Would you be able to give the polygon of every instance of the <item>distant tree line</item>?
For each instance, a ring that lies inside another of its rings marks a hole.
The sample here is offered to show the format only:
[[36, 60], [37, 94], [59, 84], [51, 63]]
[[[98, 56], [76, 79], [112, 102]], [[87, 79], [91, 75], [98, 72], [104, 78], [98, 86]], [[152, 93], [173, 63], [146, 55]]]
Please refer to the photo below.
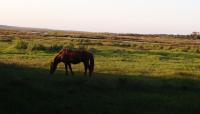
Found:
[[80, 38], [98, 39], [119, 39], [128, 38], [130, 39], [136, 37], [148, 37], [155, 38], [153, 37], [157, 38], [155, 37], [164, 38], [178, 38], [195, 39], [200, 39], [200, 33], [198, 32], [193, 32], [189, 35], [183, 35], [165, 34], [145, 34], [127, 33], [115, 33], [103, 32], [105, 33], [99, 32], [92, 32], [74, 31], [59, 31], [53, 30], [45, 31], [35, 30], [29, 31], [11, 30], [0, 29], [0, 36], [12, 36], [24, 38], [29, 38], [46, 37], [63, 37]]

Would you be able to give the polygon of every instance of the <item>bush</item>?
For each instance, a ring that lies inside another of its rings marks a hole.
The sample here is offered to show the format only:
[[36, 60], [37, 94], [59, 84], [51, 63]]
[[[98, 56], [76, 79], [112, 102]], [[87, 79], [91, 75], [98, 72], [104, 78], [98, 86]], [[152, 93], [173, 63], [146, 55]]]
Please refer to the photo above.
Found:
[[81, 45], [91, 45], [93, 43], [88, 39], [80, 39], [79, 41], [78, 39], [78, 44]]
[[89, 48], [85, 45], [80, 45], [79, 44], [78, 49], [84, 50], [87, 50]]
[[64, 47], [70, 49], [72, 50], [75, 50], [75, 46], [74, 43], [68, 43], [70, 44]]
[[30, 42], [28, 45], [28, 50], [32, 51], [37, 50], [46, 50], [46, 47], [42, 44], [34, 42]]
[[0, 37], [0, 41], [5, 42], [12, 42], [13, 38], [11, 37]]
[[169, 50], [173, 50], [175, 48], [172, 46], [168, 46], [164, 49]]
[[50, 46], [48, 50], [51, 51], [57, 51], [61, 50], [64, 46], [62, 45], [54, 44]]
[[189, 52], [190, 49], [191, 51], [191, 47], [189, 46], [185, 47], [181, 50], [184, 52]]
[[136, 48], [138, 50], [145, 50], [144, 46], [141, 44], [139, 45], [137, 45]]
[[126, 42], [113, 42], [113, 46], [126, 47], [131, 47], [132, 45], [130, 43]]
[[200, 53], [200, 49], [196, 49], [195, 51], [196, 53]]
[[154, 44], [156, 45], [152, 45], [152, 49], [157, 50], [161, 50], [165, 48], [160, 44]]
[[96, 53], [100, 51], [94, 48], [92, 48], [88, 49], [89, 52]]
[[133, 48], [136, 48], [137, 46], [137, 44], [131, 44], [132, 49]]
[[16, 41], [14, 45], [15, 48], [18, 49], [27, 49], [28, 47], [28, 42], [24, 41], [26, 40], [19, 39], [17, 40]]
[[101, 46], [105, 45], [101, 42], [99, 41], [98, 41], [94, 43], [94, 45]]

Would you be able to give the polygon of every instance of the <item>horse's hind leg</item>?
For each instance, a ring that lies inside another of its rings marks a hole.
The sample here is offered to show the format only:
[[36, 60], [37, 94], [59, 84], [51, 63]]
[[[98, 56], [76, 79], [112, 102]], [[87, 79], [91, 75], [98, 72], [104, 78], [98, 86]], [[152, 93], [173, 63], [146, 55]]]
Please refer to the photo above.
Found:
[[66, 75], [68, 75], [68, 67], [66, 63], [65, 64]]
[[85, 70], [84, 74], [86, 77], [87, 73], [87, 69], [89, 68], [89, 63], [88, 62], [84, 62], [84, 66]]
[[89, 76], [91, 76], [93, 71], [91, 67], [91, 65], [89, 65]]
[[72, 70], [71, 64], [68, 64], [70, 70], [72, 75], [74, 75], [73, 71]]

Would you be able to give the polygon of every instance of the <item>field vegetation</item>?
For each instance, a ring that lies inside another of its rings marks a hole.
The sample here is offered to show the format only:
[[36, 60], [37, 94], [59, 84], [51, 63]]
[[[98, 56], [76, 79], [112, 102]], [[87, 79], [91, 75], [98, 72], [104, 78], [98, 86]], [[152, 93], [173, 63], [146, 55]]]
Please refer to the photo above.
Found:
[[[157, 113], [159, 114], [180, 113], [184, 114], [195, 113], [200, 113], [200, 60], [200, 39], [189, 35], [151, 35], [129, 34], [99, 33], [65, 31], [43, 30], [8, 30], [2, 29], [0, 32], [0, 91], [1, 95], [0, 100], [0, 113], [5, 114], [41, 114], [62, 114], [66, 113], [75, 114], [98, 114], [107, 113], [120, 114], [124, 113], [153, 114]], [[61, 48], [69, 48], [73, 50], [80, 49], [85, 49], [94, 53], [95, 59], [95, 69], [92, 78], [83, 76], [83, 65], [80, 64], [72, 66], [76, 76], [65, 76], [64, 64], [60, 64], [54, 75], [49, 75], [49, 66], [54, 57]]]

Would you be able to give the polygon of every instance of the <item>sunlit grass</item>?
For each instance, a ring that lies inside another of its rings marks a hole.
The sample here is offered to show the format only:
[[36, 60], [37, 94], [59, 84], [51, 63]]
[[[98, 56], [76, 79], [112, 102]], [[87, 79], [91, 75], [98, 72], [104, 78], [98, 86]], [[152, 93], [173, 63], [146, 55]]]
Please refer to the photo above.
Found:
[[[112, 45], [114, 46], [102, 45], [91, 45], [83, 46], [87, 49], [93, 48], [95, 50], [94, 54], [95, 58], [95, 72], [119, 74], [130, 75], [134, 76], [135, 75], [156, 76], [160, 77], [161, 76], [174, 77], [190, 75], [187, 77], [193, 78], [198, 78], [200, 74], [200, 65], [198, 64], [200, 61], [200, 55], [199, 53], [182, 50], [182, 48], [190, 50], [196, 50], [199, 48], [196, 46], [187, 46], [179, 48], [178, 46], [173, 48], [177, 50], [170, 50], [165, 46], [157, 44], [156, 45], [152, 44], [137, 44], [142, 47], [137, 48], [120, 46]], [[1, 51], [0, 61], [12, 62], [23, 65], [34, 67], [40, 67], [48, 69], [50, 61], [52, 61], [57, 52], [53, 49], [59, 50], [56, 47], [52, 49], [44, 49], [50, 46], [57, 45], [61, 45], [64, 47], [70, 47], [73, 43], [73, 47], [77, 48], [85, 44], [81, 44], [82, 40], [54, 39], [35, 39], [37, 40], [31, 39], [33, 40], [22, 40], [27, 43], [27, 49], [19, 49], [15, 47], [16, 42], [10, 43], [2, 42], [0, 47]], [[74, 70], [77, 71], [83, 72], [83, 64], [79, 65], [73, 65]], [[57, 69], [64, 70], [63, 64], [60, 64]], [[38, 40], [40, 42], [37, 44]]]

